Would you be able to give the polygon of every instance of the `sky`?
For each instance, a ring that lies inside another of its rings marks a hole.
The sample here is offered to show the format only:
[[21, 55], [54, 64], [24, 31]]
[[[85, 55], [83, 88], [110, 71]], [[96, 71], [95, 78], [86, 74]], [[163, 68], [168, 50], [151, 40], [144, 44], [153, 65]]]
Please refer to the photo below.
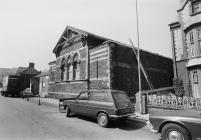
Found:
[[[37, 70], [47, 70], [49, 62], [56, 60], [56, 58], [52, 51], [64, 30], [68, 25], [108, 38], [124, 43], [129, 44], [129, 38], [131, 38], [135, 46], [137, 45], [136, 8], [136, 0], [0, 0], [0, 68], [10, 68], [22, 66], [26, 67], [30, 62], [34, 62]], [[170, 32], [168, 24], [177, 20], [177, 11], [179, 3], [179, 0], [138, 0], [139, 32], [139, 48], [168, 57], [172, 58]]]

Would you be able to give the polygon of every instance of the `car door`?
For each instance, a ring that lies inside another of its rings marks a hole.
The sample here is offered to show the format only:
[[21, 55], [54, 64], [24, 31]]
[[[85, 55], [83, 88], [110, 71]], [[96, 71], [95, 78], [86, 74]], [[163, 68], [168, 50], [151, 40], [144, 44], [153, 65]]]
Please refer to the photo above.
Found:
[[91, 91], [90, 94], [88, 104], [88, 114], [93, 117], [94, 117], [98, 114], [96, 113], [100, 111], [105, 111], [106, 108], [105, 107], [106, 102], [104, 100], [105, 96], [105, 92], [101, 91]]
[[81, 92], [75, 102], [74, 107], [74, 112], [79, 114], [86, 115], [87, 115], [87, 110], [88, 106], [87, 108], [88, 102], [88, 91], [83, 91], [85, 92]]

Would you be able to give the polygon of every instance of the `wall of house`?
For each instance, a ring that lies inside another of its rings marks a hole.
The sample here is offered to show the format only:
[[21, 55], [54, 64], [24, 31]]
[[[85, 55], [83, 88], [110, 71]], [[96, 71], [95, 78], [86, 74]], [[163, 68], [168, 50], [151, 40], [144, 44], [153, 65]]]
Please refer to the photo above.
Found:
[[[135, 94], [138, 90], [138, 68], [137, 59], [134, 53], [132, 48], [122, 46], [115, 44], [111, 44], [111, 85], [113, 89], [117, 89], [125, 91], [130, 94]], [[156, 88], [172, 86], [173, 70], [173, 65], [172, 60], [167, 58], [163, 57], [143, 51], [140, 52], [141, 57], [141, 61], [152, 83], [154, 88]], [[141, 76], [142, 90], [146, 90], [150, 88], [149, 87], [143, 73], [141, 72]]]
[[39, 93], [40, 97], [44, 97], [47, 96], [48, 92], [49, 76], [47, 75], [42, 76], [40, 78], [40, 82]]
[[172, 36], [173, 34], [173, 40], [172, 40], [174, 45], [175, 53], [176, 61], [179, 61], [183, 59], [183, 54], [184, 52], [182, 42], [182, 31], [180, 27], [179, 29], [175, 29], [171, 32], [173, 32]]
[[179, 19], [183, 26], [183, 29], [185, 29], [189, 27], [191, 25], [197, 23], [201, 21], [201, 14], [193, 14], [192, 11], [191, 1], [188, 1], [188, 2], [184, 8], [185, 9], [181, 10], [178, 14], [179, 14]]
[[128, 93], [132, 94], [134, 92], [138, 91], [138, 79], [137, 60], [134, 56], [132, 49], [114, 44], [111, 44], [111, 49], [110, 53], [111, 61], [111, 88], [114, 89], [125, 91]]
[[[87, 90], [87, 67], [88, 47], [80, 40], [69, 46], [63, 46], [63, 48], [61, 51], [60, 56], [59, 56], [54, 64], [50, 64], [50, 66], [53, 66], [50, 69], [50, 81], [48, 89], [51, 93], [63, 94], [72, 93], [76, 93], [83, 90]], [[71, 74], [70, 78], [64, 81], [62, 81], [61, 76], [61, 62], [64, 58], [65, 59], [67, 60], [68, 56], [74, 57], [72, 56], [76, 53], [77, 53], [79, 57], [78, 59], [80, 60], [79, 67], [78, 79], [72, 79], [72, 75]]]
[[110, 79], [109, 77], [110, 73], [109, 69], [110, 65], [109, 60], [109, 55], [108, 51], [109, 51], [108, 43], [106, 43], [89, 50], [89, 75], [90, 81], [89, 88], [92, 89], [110, 89]]
[[[173, 44], [175, 49], [176, 61], [176, 65], [178, 78], [182, 80], [183, 82], [184, 90], [186, 95], [188, 95], [192, 96], [193, 92], [192, 93], [193, 88], [192, 81], [192, 74], [195, 69], [196, 69], [198, 73], [198, 77], [200, 75], [199, 66], [194, 65], [196, 66], [190, 67], [188, 65], [188, 63], [195, 58], [200, 57], [201, 53], [201, 45], [200, 40], [198, 37], [198, 30], [201, 29], [201, 23], [200, 25], [201, 18], [201, 14], [199, 13], [193, 13], [192, 6], [192, 1], [188, 1], [184, 7], [185, 1], [180, 3], [181, 4], [183, 8], [178, 11], [178, 20], [181, 25], [181, 35], [176, 31], [175, 30], [173, 35], [174, 37]], [[180, 41], [178, 40], [182, 41], [182, 46], [185, 57], [184, 55], [183, 59], [178, 59], [181, 57], [178, 57], [181, 51], [180, 46], [177, 42]], [[191, 34], [193, 35], [193, 39], [189, 39], [191, 38], [190, 34]], [[201, 85], [199, 82], [199, 90], [201, 89]], [[200, 78], [201, 77], [197, 78], [200, 79]]]
[[179, 61], [176, 63], [177, 69], [178, 78], [182, 80], [183, 82], [184, 90], [187, 95], [191, 92], [189, 90], [190, 86], [189, 88], [190, 84], [189, 73], [186, 67], [187, 63], [187, 61], [185, 60], [181, 61]]

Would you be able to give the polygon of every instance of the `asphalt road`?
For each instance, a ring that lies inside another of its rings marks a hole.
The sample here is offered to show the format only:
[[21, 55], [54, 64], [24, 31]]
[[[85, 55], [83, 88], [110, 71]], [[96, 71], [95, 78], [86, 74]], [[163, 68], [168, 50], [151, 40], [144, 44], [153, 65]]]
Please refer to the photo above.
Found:
[[133, 121], [128, 121], [124, 123], [114, 123], [108, 128], [102, 128], [97, 124], [95, 119], [75, 115], [70, 118], [66, 118], [64, 113], [60, 113], [57, 108], [44, 105], [40, 106], [34, 102], [28, 101], [24, 99], [4, 97], [0, 96], [0, 140], [53, 140], [159, 140], [159, 134], [154, 133], [150, 131], [149, 127], [145, 124], [141, 122]]

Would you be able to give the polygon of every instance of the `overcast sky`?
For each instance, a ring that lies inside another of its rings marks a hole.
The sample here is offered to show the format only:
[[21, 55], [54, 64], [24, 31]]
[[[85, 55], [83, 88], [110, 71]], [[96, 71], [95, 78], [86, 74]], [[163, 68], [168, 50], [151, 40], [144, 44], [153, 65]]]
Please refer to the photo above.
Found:
[[[134, 44], [137, 45], [136, 28], [135, 0], [0, 0], [0, 67], [13, 68], [11, 67], [28, 66], [28, 62], [34, 62], [38, 70], [48, 69], [48, 62], [55, 60], [55, 56], [52, 51], [65, 28], [68, 25], [105, 37], [118, 41], [129, 44], [128, 38], [132, 38]], [[178, 19], [176, 10], [178, 10], [179, 0], [138, 0], [139, 18], [140, 42], [140, 48], [172, 58], [170, 33], [168, 24]]]

